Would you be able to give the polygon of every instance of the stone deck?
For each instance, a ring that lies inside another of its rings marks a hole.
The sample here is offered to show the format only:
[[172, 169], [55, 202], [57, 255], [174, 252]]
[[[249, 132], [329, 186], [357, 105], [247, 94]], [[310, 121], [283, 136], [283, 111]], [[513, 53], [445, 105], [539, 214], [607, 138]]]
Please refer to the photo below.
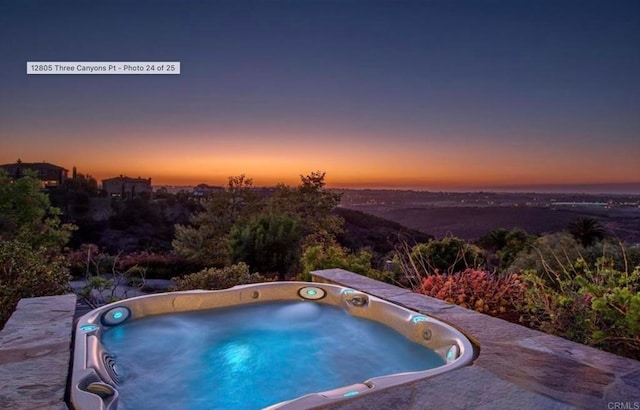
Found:
[[568, 408], [593, 409], [640, 409], [640, 362], [618, 356], [514, 324], [432, 298], [339, 269], [312, 272], [314, 281], [342, 285], [368, 293], [440, 319], [460, 329], [480, 346], [479, 355], [472, 366], [400, 387], [358, 397], [330, 408], [335, 409], [477, 409], [564, 409]]
[[67, 409], [64, 399], [70, 358], [73, 317], [76, 306], [76, 294], [23, 299], [19, 303], [16, 310], [0, 333], [0, 409], [43, 409], [58, 410]]
[[[466, 333], [481, 349], [473, 365], [428, 379], [359, 396], [326, 408], [347, 410], [428, 409], [554, 409], [581, 408], [615, 410], [640, 410], [640, 362], [623, 358], [453, 305], [394, 286], [339, 269], [312, 272], [315, 281], [342, 285], [368, 293], [435, 317], [451, 324]], [[0, 409], [67, 409], [64, 399], [70, 355], [72, 324], [76, 303], [75, 294], [21, 300], [16, 311], [0, 334]]]

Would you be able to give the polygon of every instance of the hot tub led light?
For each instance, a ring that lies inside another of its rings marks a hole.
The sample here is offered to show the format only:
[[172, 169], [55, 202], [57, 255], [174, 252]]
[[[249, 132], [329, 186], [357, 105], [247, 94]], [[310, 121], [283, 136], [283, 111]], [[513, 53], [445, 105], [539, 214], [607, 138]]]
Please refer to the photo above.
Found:
[[428, 318], [424, 316], [418, 315], [419, 316], [414, 316], [412, 319], [413, 323], [416, 324], [420, 322], [424, 322], [428, 321]]
[[447, 363], [449, 363], [456, 359], [458, 357], [459, 351], [459, 347], [456, 345], [452, 345], [449, 349], [446, 355], [446, 359]]
[[102, 315], [101, 320], [102, 324], [108, 326], [113, 326], [118, 325], [126, 321], [130, 317], [131, 313], [128, 308], [123, 306], [119, 306], [111, 309]]
[[354, 390], [352, 391], [350, 391], [343, 394], [344, 397], [351, 397], [356, 395], [360, 392]]
[[300, 289], [298, 293], [302, 298], [310, 300], [316, 300], [321, 299], [325, 296], [326, 292], [322, 289], [317, 287], [305, 287], [301, 289]]
[[89, 325], [84, 325], [80, 327], [80, 331], [81, 330], [84, 332], [90, 332], [95, 330], [99, 327], [97, 325], [93, 324], [87, 324]]

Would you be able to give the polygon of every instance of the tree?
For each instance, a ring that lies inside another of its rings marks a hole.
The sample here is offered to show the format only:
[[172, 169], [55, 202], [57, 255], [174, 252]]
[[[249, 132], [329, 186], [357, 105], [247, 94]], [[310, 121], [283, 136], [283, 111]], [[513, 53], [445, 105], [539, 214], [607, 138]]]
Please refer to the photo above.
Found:
[[96, 179], [90, 175], [86, 174], [78, 173], [72, 178], [66, 179], [64, 182], [65, 187], [70, 191], [75, 192], [83, 192], [92, 197], [98, 195], [98, 184]]
[[298, 267], [301, 254], [301, 245], [333, 238], [337, 232], [341, 232], [343, 219], [331, 213], [340, 201], [341, 196], [324, 189], [324, 173], [318, 171], [301, 177], [301, 184], [295, 188], [281, 184], [275, 187], [272, 193], [265, 195], [252, 189], [252, 181], [244, 176], [230, 177], [227, 189], [223, 192], [211, 195], [203, 204], [204, 210], [192, 216], [189, 225], [177, 225], [173, 247], [176, 252], [190, 261], [206, 266], [219, 267], [242, 261], [248, 263], [253, 270], [268, 271], [277, 271], [281, 278]]
[[267, 209], [271, 212], [286, 213], [299, 219], [303, 229], [304, 243], [321, 242], [342, 232], [344, 220], [339, 216], [331, 213], [340, 202], [341, 195], [324, 189], [325, 184], [324, 180], [326, 173], [317, 171], [305, 176], [301, 175], [301, 184], [296, 187], [290, 187], [282, 184], [277, 186], [273, 194], [267, 203]]
[[40, 190], [40, 181], [34, 176], [27, 176], [15, 180], [11, 179], [4, 174], [0, 174], [0, 241], [15, 240], [27, 244], [33, 248], [43, 247], [48, 249], [59, 250], [68, 242], [71, 233], [75, 227], [70, 224], [62, 224], [60, 220], [61, 213], [59, 209], [52, 206], [47, 195]]
[[478, 245], [487, 252], [486, 263], [490, 268], [499, 268], [501, 271], [507, 269], [521, 251], [525, 250], [535, 239], [524, 231], [519, 229], [509, 230], [502, 228], [490, 231], [477, 241]]
[[579, 218], [569, 223], [568, 228], [569, 233], [585, 247], [589, 246], [600, 240], [604, 239], [606, 235], [606, 230], [599, 221], [593, 218], [583, 217], [584, 218]]
[[172, 243], [174, 250], [190, 262], [198, 264], [204, 267], [221, 267], [231, 263], [231, 248], [229, 239], [232, 228], [240, 220], [246, 220], [260, 208], [259, 198], [252, 190], [252, 180], [241, 175], [236, 177], [229, 177], [228, 185], [225, 191], [211, 195], [203, 203], [203, 211], [196, 213], [190, 217], [188, 225], [179, 224], [175, 226], [175, 238]]
[[48, 196], [40, 190], [40, 181], [33, 176], [26, 176], [13, 181], [4, 174], [0, 174], [0, 326], [4, 326], [5, 322], [13, 311], [20, 298], [60, 294], [66, 290], [69, 278], [61, 249], [67, 242], [74, 227], [68, 224], [61, 224], [59, 217], [60, 210], [51, 206]]
[[279, 280], [285, 280], [292, 266], [298, 262], [302, 237], [302, 231], [299, 221], [295, 218], [286, 214], [260, 214], [248, 223], [244, 225], [235, 225], [231, 232], [230, 239], [234, 262], [245, 262], [254, 270], [258, 270], [265, 273], [270, 272], [277, 272]]

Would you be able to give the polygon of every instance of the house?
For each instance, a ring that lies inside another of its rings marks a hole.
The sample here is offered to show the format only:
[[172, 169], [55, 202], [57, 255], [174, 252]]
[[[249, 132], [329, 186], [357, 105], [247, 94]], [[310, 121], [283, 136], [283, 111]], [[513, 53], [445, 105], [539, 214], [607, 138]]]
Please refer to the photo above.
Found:
[[47, 162], [31, 163], [25, 163], [18, 159], [16, 163], [0, 165], [0, 169], [2, 169], [7, 173], [9, 177], [16, 179], [23, 177], [30, 171], [35, 172], [37, 176], [42, 182], [42, 187], [47, 188], [52, 187], [61, 186], [68, 177], [68, 170], [64, 168]]
[[206, 184], [203, 183], [198, 185], [194, 188], [192, 195], [195, 197], [206, 197], [214, 193], [222, 192], [226, 189], [225, 188], [220, 186], [210, 186]]
[[133, 178], [121, 175], [117, 177], [102, 180], [102, 189], [109, 195], [113, 197], [132, 198], [144, 193], [150, 196], [152, 195], [151, 178]]

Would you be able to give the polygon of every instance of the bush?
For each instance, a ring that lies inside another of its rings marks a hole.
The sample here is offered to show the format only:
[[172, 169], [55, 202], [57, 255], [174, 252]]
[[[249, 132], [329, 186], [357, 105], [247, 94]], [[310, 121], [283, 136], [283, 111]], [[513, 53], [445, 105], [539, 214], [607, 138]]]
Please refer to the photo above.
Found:
[[302, 259], [303, 272], [300, 277], [301, 280], [311, 281], [310, 271], [325, 269], [340, 268], [381, 281], [388, 280], [383, 273], [373, 268], [371, 264], [372, 254], [365, 250], [361, 250], [357, 253], [349, 253], [347, 249], [343, 248], [334, 242], [310, 245], [304, 248]]
[[534, 271], [549, 284], [557, 286], [559, 281], [572, 277], [577, 273], [574, 265], [574, 261], [581, 259], [585, 252], [584, 247], [579, 243], [568, 233], [563, 232], [545, 235], [539, 238], [526, 250], [521, 252], [510, 266], [508, 272], [513, 273], [517, 273], [525, 271]]
[[587, 264], [584, 260], [578, 259], [575, 264], [579, 274], [559, 280], [555, 286], [551, 286], [534, 272], [528, 272], [523, 276], [529, 285], [526, 296], [526, 313], [523, 319], [529, 326], [581, 343], [600, 348], [613, 353], [640, 360], [640, 267], [636, 267], [631, 273], [614, 269], [610, 259], [602, 258], [594, 266]]
[[440, 299], [480, 312], [515, 321], [519, 318], [519, 313], [524, 303], [526, 284], [518, 274], [502, 276], [474, 269], [468, 269], [463, 272], [445, 275], [441, 274], [436, 274], [425, 277], [422, 282], [420, 287], [413, 290], [420, 293]]
[[113, 273], [114, 267], [117, 258], [101, 251], [97, 245], [93, 244], [82, 244], [80, 249], [72, 251], [66, 254], [66, 258], [71, 274], [74, 278], [83, 277], [90, 275], [100, 275], [104, 273]]
[[485, 250], [485, 264], [488, 269], [498, 269], [502, 271], [509, 267], [520, 253], [528, 248], [535, 239], [524, 231], [519, 229], [509, 230], [501, 228], [490, 231], [478, 240], [478, 245]]
[[592, 266], [596, 265], [600, 258], [606, 258], [613, 262], [613, 267], [618, 270], [622, 271], [633, 270], [636, 266], [640, 266], [640, 245], [629, 246], [616, 240], [610, 238], [591, 246], [587, 247], [583, 255], [586, 262]]
[[456, 237], [448, 237], [440, 240], [431, 240], [426, 243], [420, 243], [412, 246], [406, 241], [402, 240], [396, 247], [391, 263], [391, 269], [395, 279], [400, 285], [419, 289], [425, 276], [447, 273], [461, 272], [467, 269], [479, 267], [482, 262], [481, 251], [478, 247], [471, 245]]
[[44, 248], [33, 249], [28, 245], [18, 241], [0, 241], [0, 328], [2, 328], [14, 310], [18, 302], [22, 298], [36, 297], [63, 294], [68, 290], [69, 276], [67, 272], [64, 259], [58, 256], [50, 256]]
[[145, 269], [146, 274], [146, 278], [163, 279], [169, 279], [186, 271], [193, 271], [195, 265], [188, 262], [182, 257], [173, 253], [138, 252], [124, 255], [119, 258], [117, 266], [119, 271], [126, 272], [137, 267]]
[[197, 290], [195, 289], [209, 290], [226, 289], [238, 285], [265, 282], [270, 281], [258, 273], [250, 273], [248, 265], [242, 262], [237, 264], [222, 268], [214, 268], [204, 269], [198, 272], [180, 277], [173, 278], [176, 284], [172, 290]]

